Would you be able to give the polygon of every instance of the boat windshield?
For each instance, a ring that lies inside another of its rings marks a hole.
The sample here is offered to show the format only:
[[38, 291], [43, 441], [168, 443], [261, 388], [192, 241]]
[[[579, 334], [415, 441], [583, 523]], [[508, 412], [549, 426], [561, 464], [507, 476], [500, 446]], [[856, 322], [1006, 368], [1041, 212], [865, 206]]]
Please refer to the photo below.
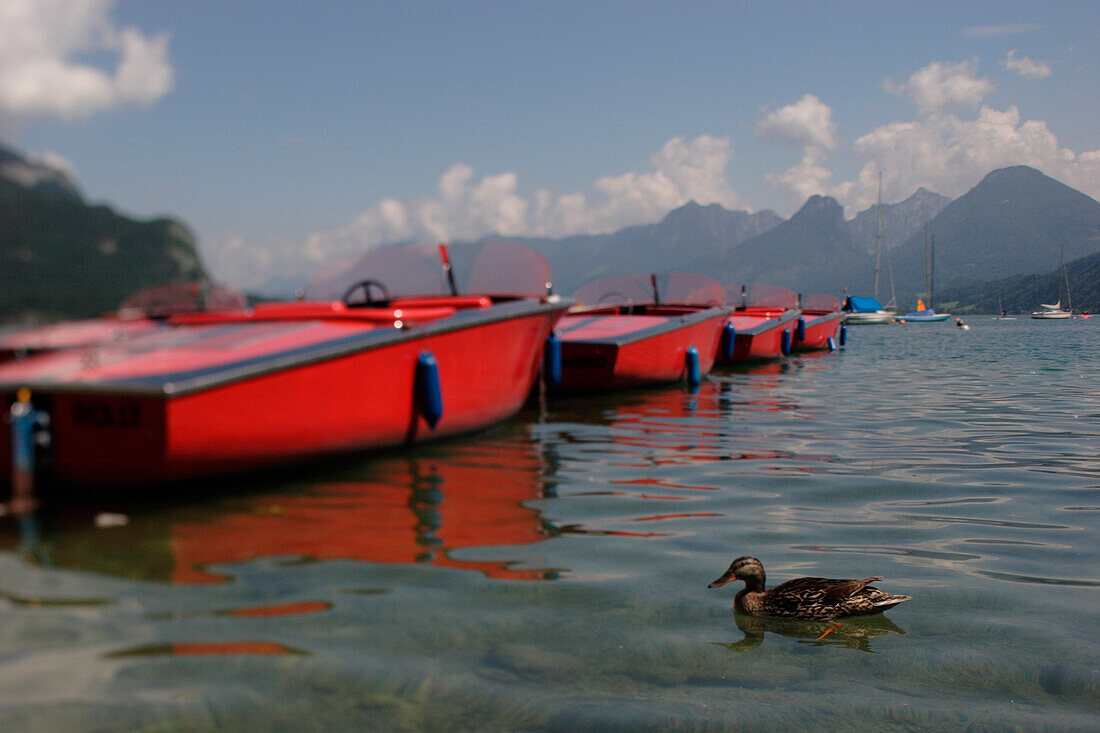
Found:
[[661, 304], [719, 306], [722, 302], [723, 294], [721, 284], [709, 277], [693, 273], [672, 273], [660, 275], [639, 274], [610, 276], [591, 281], [580, 287], [574, 296], [579, 303], [590, 305], [600, 305], [621, 303], [635, 305], [655, 304], [658, 298]]
[[399, 245], [380, 247], [336, 261], [316, 274], [305, 290], [306, 299], [323, 301], [343, 299], [354, 289], [365, 283], [377, 283], [388, 297], [441, 296], [453, 294], [445, 265], [450, 262], [458, 295], [490, 295], [514, 297], [540, 297], [546, 295], [550, 282], [550, 268], [544, 257], [528, 247], [510, 242], [490, 242], [476, 245], [460, 245], [450, 248], [432, 244]]
[[245, 296], [238, 290], [224, 286], [201, 282], [189, 282], [160, 285], [142, 290], [132, 295], [123, 302], [119, 309], [119, 315], [123, 317], [161, 317], [173, 314], [191, 313], [214, 310], [239, 310], [245, 308], [247, 304]]
[[728, 286], [725, 291], [727, 304], [755, 307], [793, 309], [797, 307], [798, 301], [798, 295], [793, 291], [779, 286], [765, 285], [752, 285], [748, 286]]
[[802, 307], [804, 310], [823, 311], [838, 311], [840, 307], [839, 299], [831, 295], [819, 293], [813, 293], [802, 296]]

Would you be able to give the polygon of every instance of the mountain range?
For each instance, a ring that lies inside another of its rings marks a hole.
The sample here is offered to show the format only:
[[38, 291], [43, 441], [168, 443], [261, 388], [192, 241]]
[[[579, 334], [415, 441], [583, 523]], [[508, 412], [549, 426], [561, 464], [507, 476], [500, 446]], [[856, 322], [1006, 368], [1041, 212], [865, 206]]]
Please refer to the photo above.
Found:
[[[769, 211], [755, 214], [689, 204], [669, 213], [661, 222], [606, 235], [555, 241], [522, 240], [548, 257], [559, 292], [568, 293], [587, 280], [609, 273], [685, 270], [707, 273], [727, 285], [762, 283], [780, 285], [802, 293], [874, 295], [877, 206], [859, 213], [853, 220], [844, 220], [842, 206], [832, 197], [812, 196], [790, 219], [782, 220]], [[1017, 166], [993, 171], [967, 193], [953, 201], [922, 188], [900, 204], [882, 204], [882, 255], [877, 296], [884, 303], [894, 298], [903, 312], [916, 304], [918, 296], [928, 301], [927, 283], [934, 278], [937, 290], [966, 284], [970, 290], [952, 291], [963, 308], [989, 300], [982, 291], [986, 287], [1003, 288], [999, 280], [1016, 275], [1053, 273], [1064, 255], [1066, 262], [1100, 252], [1100, 203], [1028, 166]], [[934, 249], [934, 268], [928, 267], [928, 249]]]
[[[1058, 298], [1038, 293], [1057, 289], [1059, 265], [1064, 257], [1073, 287], [1076, 307], [1100, 310], [1095, 257], [1100, 251], [1100, 203], [1030, 167], [1018, 166], [993, 171], [967, 193], [954, 200], [921, 188], [903, 202], [873, 206], [846, 221], [841, 205], [831, 197], [813, 196], [786, 221], [771, 211], [730, 211], [720, 206], [689, 203], [669, 212], [661, 221], [602, 235], [581, 235], [558, 239], [508, 237], [542, 252], [551, 264], [556, 292], [568, 294], [588, 280], [609, 274], [690, 271], [705, 273], [734, 288], [746, 283], [780, 285], [802, 293], [874, 295], [876, 250], [882, 243], [877, 295], [885, 304], [894, 294], [902, 313], [927, 293], [929, 244], [934, 244], [936, 303], [965, 313], [984, 308], [991, 313], [998, 298], [1008, 309], [1029, 310]], [[157, 283], [209, 279], [191, 232], [173, 219], [135, 221], [105, 206], [88, 204], [72, 179], [66, 174], [0, 147], [0, 322], [94, 315], [114, 308], [133, 291]], [[303, 285], [311, 273], [301, 272], [297, 276]]]

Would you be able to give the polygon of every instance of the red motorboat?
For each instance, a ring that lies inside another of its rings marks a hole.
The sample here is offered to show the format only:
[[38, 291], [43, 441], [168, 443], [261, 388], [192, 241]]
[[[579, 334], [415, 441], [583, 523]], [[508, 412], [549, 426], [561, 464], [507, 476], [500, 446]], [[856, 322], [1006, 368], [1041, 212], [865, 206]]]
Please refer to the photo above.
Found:
[[728, 320], [727, 333], [724, 337], [721, 361], [727, 363], [776, 359], [789, 354], [793, 343], [799, 315], [797, 294], [786, 288], [763, 285], [741, 286], [739, 292], [726, 288], [726, 303], [738, 303]]
[[61, 322], [12, 332], [0, 337], [0, 362], [13, 358], [22, 358], [40, 353], [63, 349], [100, 345], [148, 332], [164, 326], [168, 315], [218, 310], [240, 311], [246, 308], [247, 302], [243, 293], [225, 286], [194, 282], [155, 286], [140, 291], [126, 300], [117, 311], [99, 318], [90, 318]]
[[[45, 466], [51, 479], [63, 484], [113, 484], [164, 481], [259, 467], [336, 452], [386, 447], [474, 430], [511, 416], [522, 406], [538, 373], [543, 344], [568, 303], [545, 297], [550, 268], [539, 254], [517, 245], [485, 244], [473, 266], [466, 295], [458, 295], [448, 260], [441, 268], [435, 246], [383, 247], [324, 271], [309, 288], [310, 301], [263, 305], [247, 311], [222, 311], [168, 316], [170, 327], [95, 347], [68, 349], [0, 365], [0, 399], [21, 414], [47, 415], [52, 444]], [[10, 476], [12, 465], [25, 466], [27, 455], [0, 453], [0, 472]], [[492, 292], [478, 287], [502, 284], [494, 265], [507, 267], [507, 287]], [[11, 429], [6, 421], [0, 431], [6, 440]]]
[[835, 350], [843, 340], [842, 329], [843, 315], [840, 310], [840, 303], [837, 298], [826, 294], [812, 294], [801, 297], [801, 313], [797, 321], [792, 347], [796, 351], [827, 350]]
[[578, 304], [559, 321], [556, 333], [561, 349], [561, 375], [558, 387], [566, 391], [632, 387], [685, 380], [694, 385], [712, 369], [729, 309], [722, 307], [722, 286], [709, 277], [687, 273], [676, 273], [661, 277], [664, 286], [659, 288], [657, 275], [614, 276], [594, 281], [582, 287], [575, 295]]

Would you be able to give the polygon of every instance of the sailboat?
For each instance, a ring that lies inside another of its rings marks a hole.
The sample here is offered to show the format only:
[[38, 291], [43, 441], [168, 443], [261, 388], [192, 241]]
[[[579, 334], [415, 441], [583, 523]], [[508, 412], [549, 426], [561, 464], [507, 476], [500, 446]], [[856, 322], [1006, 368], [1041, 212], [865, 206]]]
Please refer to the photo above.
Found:
[[882, 175], [880, 171], [878, 192], [875, 269], [874, 284], [874, 296], [846, 296], [843, 308], [845, 324], [878, 324], [891, 323], [896, 315], [896, 298], [892, 274], [889, 263], [889, 251], [885, 251], [887, 267], [890, 281], [892, 298], [884, 308], [879, 301], [879, 284], [881, 267], [884, 251], [882, 241], [882, 220], [881, 203]]
[[950, 318], [950, 314], [944, 313], [937, 313], [932, 306], [934, 290], [934, 239], [929, 236], [927, 224], [925, 228], [926, 238], [926, 286], [930, 303], [926, 307], [922, 298], [917, 299], [917, 310], [897, 317], [896, 320], [901, 323], [914, 322], [942, 322]]
[[[1031, 313], [1031, 318], [1047, 320], [1065, 320], [1073, 317], [1072, 304], [1069, 288], [1068, 274], [1064, 262], [1064, 244], [1061, 249], [1060, 260], [1060, 267], [1062, 276], [1059, 281], [1059, 301], [1055, 304], [1040, 304], [1040, 310]], [[1066, 310], [1062, 308], [1062, 288], [1064, 284], [1067, 306]]]

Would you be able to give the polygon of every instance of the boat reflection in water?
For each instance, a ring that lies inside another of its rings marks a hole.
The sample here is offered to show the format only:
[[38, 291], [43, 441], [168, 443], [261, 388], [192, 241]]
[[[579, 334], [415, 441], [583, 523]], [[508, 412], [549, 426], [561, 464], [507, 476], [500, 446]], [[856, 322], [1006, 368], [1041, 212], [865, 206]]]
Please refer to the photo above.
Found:
[[537, 580], [556, 576], [550, 568], [516, 567], [508, 560], [464, 560], [454, 554], [461, 549], [531, 544], [549, 538], [538, 512], [524, 503], [542, 497], [541, 462], [528, 443], [506, 438], [426, 448], [400, 457], [377, 459], [346, 471], [347, 477], [283, 487], [282, 491], [239, 495], [200, 504], [137, 509], [126, 526], [95, 530], [89, 517], [66, 516], [44, 520], [47, 551], [34, 553], [41, 563], [141, 579], [184, 584], [208, 584], [232, 581], [232, 564], [273, 557], [298, 561], [355, 560], [376, 563], [420, 563], [477, 571], [493, 578]]
[[735, 623], [745, 636], [737, 642], [717, 644], [735, 652], [746, 652], [754, 650], [762, 645], [768, 632], [781, 636], [796, 639], [801, 643], [816, 646], [827, 646], [852, 649], [872, 653], [871, 640], [889, 633], [907, 634], [882, 614], [842, 619], [842, 623], [822, 639], [818, 637], [833, 625], [833, 621], [768, 618], [751, 616], [734, 611]]

